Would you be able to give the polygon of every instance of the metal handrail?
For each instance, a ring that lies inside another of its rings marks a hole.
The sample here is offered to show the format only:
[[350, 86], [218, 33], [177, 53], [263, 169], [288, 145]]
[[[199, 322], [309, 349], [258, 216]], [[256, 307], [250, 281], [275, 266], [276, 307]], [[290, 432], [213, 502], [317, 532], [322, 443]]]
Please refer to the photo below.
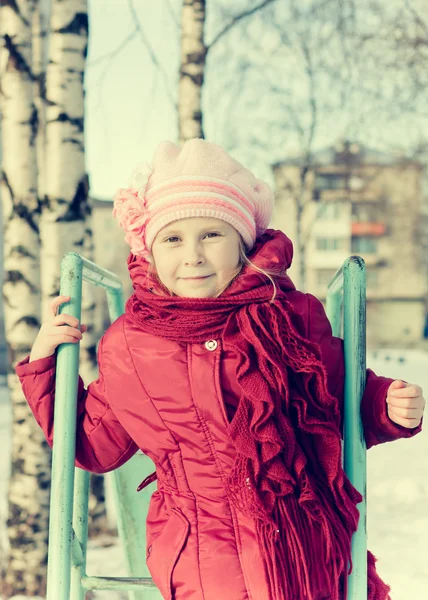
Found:
[[348, 578], [348, 600], [367, 600], [367, 550], [366, 493], [367, 477], [366, 448], [360, 410], [362, 397], [364, 392], [366, 380], [366, 280], [364, 260], [358, 256], [350, 256], [336, 273], [328, 287], [326, 312], [332, 326], [333, 335], [344, 338], [345, 379], [344, 402], [343, 459], [343, 467], [351, 483], [363, 496], [363, 500], [358, 506], [360, 516], [357, 530], [352, 537], [352, 557], [353, 569]]
[[[134, 458], [112, 473], [116, 499], [131, 498], [125, 510], [118, 511], [118, 528], [124, 547], [131, 577], [95, 577], [86, 575], [86, 559], [89, 485], [89, 473], [74, 467], [76, 436], [76, 422], [79, 344], [63, 344], [58, 347], [57, 358], [55, 407], [54, 417], [55, 431], [52, 465], [52, 483], [50, 515], [47, 600], [84, 600], [86, 590], [94, 589], [135, 590], [131, 593], [136, 600], [160, 600], [161, 596], [151, 578], [142, 575], [146, 573], [145, 556], [145, 522], [141, 518], [142, 504], [151, 494], [150, 490], [145, 490], [146, 495], [136, 500], [135, 488], [144, 475], [141, 463], [135, 468]], [[344, 338], [345, 367], [344, 444], [343, 451], [344, 469], [351, 483], [363, 495], [363, 502], [359, 506], [360, 516], [358, 529], [352, 539], [353, 570], [348, 579], [348, 600], [363, 600], [367, 598], [366, 476], [366, 449], [360, 415], [360, 404], [365, 385], [366, 363], [365, 330], [365, 266], [362, 258], [352, 256], [344, 263], [328, 286], [327, 311], [334, 335]], [[113, 323], [124, 311], [124, 304], [122, 284], [117, 276], [75, 253], [67, 253], [61, 264], [61, 295], [70, 296], [70, 302], [61, 306], [60, 311], [81, 319], [82, 280], [106, 289], [110, 318]], [[153, 470], [153, 463], [144, 456], [147, 474]]]
[[[79, 356], [79, 344], [63, 344], [58, 347], [57, 358], [54, 419], [55, 426], [52, 465], [52, 483], [50, 507], [47, 595], [47, 600], [84, 600], [86, 591], [92, 589], [134, 590], [131, 596], [136, 600], [161, 600], [161, 595], [150, 577], [145, 562], [145, 520], [140, 517], [145, 512], [151, 490], [147, 489], [137, 495], [135, 491], [138, 484], [144, 476], [153, 471], [153, 463], [145, 456], [134, 457], [121, 467], [111, 473], [116, 501], [120, 498], [127, 508], [118, 512], [118, 529], [127, 560], [128, 570], [132, 578], [91, 577], [86, 575], [86, 560], [88, 519], [89, 473], [74, 466], [75, 456], [77, 395]], [[61, 263], [61, 275], [60, 294], [70, 297], [70, 301], [60, 307], [60, 311], [81, 319], [82, 280], [106, 290], [110, 318], [113, 323], [124, 311], [124, 303], [122, 283], [116, 275], [75, 253], [67, 253]]]

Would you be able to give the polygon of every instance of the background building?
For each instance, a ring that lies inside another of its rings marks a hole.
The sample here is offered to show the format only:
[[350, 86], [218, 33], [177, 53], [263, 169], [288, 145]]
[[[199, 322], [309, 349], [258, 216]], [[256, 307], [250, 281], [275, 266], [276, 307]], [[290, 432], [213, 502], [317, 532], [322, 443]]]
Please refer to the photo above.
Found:
[[295, 258], [290, 274], [300, 288], [304, 271], [303, 289], [325, 301], [328, 283], [347, 257], [351, 255], [360, 255], [365, 259], [367, 274], [367, 338], [369, 346], [415, 346], [422, 342], [426, 323], [428, 288], [427, 253], [428, 211], [423, 198], [423, 169], [420, 163], [371, 150], [355, 144], [344, 143], [314, 155], [302, 186], [302, 161], [298, 159], [273, 165], [277, 197], [273, 225], [285, 231], [293, 241], [298, 239], [298, 222], [300, 218], [301, 236], [305, 244], [302, 267], [302, 255], [295, 247]]

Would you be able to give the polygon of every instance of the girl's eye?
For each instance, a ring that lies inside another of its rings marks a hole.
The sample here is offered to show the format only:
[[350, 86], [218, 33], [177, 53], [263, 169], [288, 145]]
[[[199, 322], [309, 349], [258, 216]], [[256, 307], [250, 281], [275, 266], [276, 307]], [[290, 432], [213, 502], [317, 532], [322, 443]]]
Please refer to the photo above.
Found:
[[168, 238], [165, 241], [169, 243], [174, 243], [180, 240], [179, 239], [177, 236], [172, 236]]
[[206, 237], [212, 238], [213, 237], [218, 237], [219, 235], [218, 233], [214, 232], [210, 232], [206, 234]]

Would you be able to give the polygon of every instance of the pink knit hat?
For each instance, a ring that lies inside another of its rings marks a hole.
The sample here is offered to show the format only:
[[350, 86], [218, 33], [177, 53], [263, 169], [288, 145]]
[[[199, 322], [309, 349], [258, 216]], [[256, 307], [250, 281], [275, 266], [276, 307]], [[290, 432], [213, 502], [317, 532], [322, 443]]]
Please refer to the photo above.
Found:
[[257, 237], [263, 233], [268, 226], [273, 211], [273, 192], [268, 184], [258, 179], [248, 170], [230, 156], [219, 146], [201, 139], [193, 139], [186, 142], [182, 148], [169, 141], [162, 142], [157, 146], [151, 165], [145, 163], [137, 166], [126, 189], [121, 188], [115, 193], [113, 214], [126, 233], [125, 239], [134, 255], [149, 258], [153, 242], [158, 232], [171, 222], [190, 217], [214, 217], [225, 221], [230, 224], [240, 233], [247, 248], [251, 250]]

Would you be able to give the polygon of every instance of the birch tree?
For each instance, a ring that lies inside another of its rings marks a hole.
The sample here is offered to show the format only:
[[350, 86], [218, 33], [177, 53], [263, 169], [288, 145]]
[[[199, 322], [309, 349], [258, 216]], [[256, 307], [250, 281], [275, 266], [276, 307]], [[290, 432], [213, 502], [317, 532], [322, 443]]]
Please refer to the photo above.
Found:
[[[42, 177], [41, 182], [42, 212], [40, 221], [42, 278], [41, 283], [43, 315], [49, 319], [49, 303], [59, 292], [60, 262], [65, 253], [74, 251], [93, 261], [92, 212], [89, 197], [89, 183], [85, 168], [84, 139], [84, 77], [88, 38], [88, 17], [87, 0], [53, 0], [49, 40], [49, 58], [46, 70], [46, 95], [42, 102], [46, 125], [40, 160]], [[79, 371], [86, 385], [97, 377], [96, 342], [94, 327], [95, 307], [95, 296], [93, 287], [84, 283], [82, 298], [82, 321], [89, 327], [80, 346], [80, 364]], [[90, 523], [91, 530], [101, 530], [107, 528], [102, 480], [100, 476], [91, 476], [91, 488], [94, 494], [90, 499], [91, 514]]]
[[192, 138], [204, 138], [202, 99], [207, 56], [209, 51], [232, 29], [239, 23], [278, 0], [264, 0], [258, 4], [233, 15], [226, 19], [210, 43], [205, 44], [206, 0], [183, 0], [181, 16], [181, 61], [179, 83], [179, 101], [178, 108], [179, 130], [179, 139], [180, 143]]
[[37, 192], [36, 140], [38, 127], [37, 112], [34, 102], [34, 79], [32, 69], [32, 40], [31, 25], [36, 3], [32, 1], [16, 0], [16, 2], [3, 2], [0, 9], [0, 24], [5, 64], [1, 81], [2, 153], [1, 190], [4, 230], [4, 278], [3, 293], [6, 335], [9, 361], [8, 385], [12, 404], [12, 450], [7, 527], [9, 542], [9, 552], [2, 574], [0, 592], [7, 597], [22, 592], [32, 595], [44, 593], [47, 550], [47, 536], [49, 499], [50, 453], [41, 431], [30, 411], [12, 367], [29, 354], [40, 325], [40, 278], [39, 227], [40, 205]]
[[179, 103], [178, 107], [179, 127], [179, 139], [180, 143], [192, 138], [204, 138], [202, 119], [202, 89], [204, 80], [206, 49], [204, 38], [204, 33], [206, 6], [205, 0], [183, 0], [181, 20], [181, 63], [179, 83]]

